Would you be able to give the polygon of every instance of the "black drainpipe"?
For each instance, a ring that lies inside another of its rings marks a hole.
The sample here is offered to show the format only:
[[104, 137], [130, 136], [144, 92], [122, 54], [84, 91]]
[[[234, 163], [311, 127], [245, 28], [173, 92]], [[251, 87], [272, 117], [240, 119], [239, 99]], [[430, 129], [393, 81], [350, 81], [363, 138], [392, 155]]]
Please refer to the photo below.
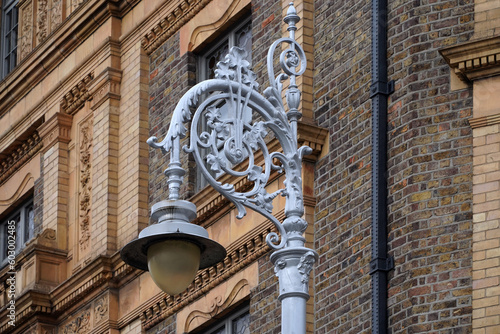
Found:
[[387, 256], [387, 143], [387, 125], [388, 97], [394, 90], [394, 81], [388, 82], [387, 65], [387, 0], [372, 0], [372, 81], [370, 91], [370, 97], [372, 101], [372, 232], [371, 236], [372, 258], [370, 265], [370, 273], [372, 281], [372, 334], [388, 334], [387, 297], [388, 273], [394, 266], [393, 258]]

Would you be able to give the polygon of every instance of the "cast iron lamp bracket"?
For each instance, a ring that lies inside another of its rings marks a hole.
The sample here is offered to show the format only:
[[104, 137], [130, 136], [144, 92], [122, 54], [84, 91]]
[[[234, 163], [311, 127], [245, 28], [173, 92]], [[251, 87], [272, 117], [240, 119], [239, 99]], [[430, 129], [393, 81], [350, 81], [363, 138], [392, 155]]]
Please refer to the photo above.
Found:
[[[297, 147], [297, 121], [302, 115], [299, 109], [301, 94], [296, 83], [296, 77], [302, 75], [306, 69], [306, 57], [302, 48], [295, 40], [296, 23], [300, 20], [291, 2], [284, 20], [288, 25], [289, 36], [275, 41], [268, 50], [267, 65], [270, 86], [262, 94], [257, 91], [256, 74], [250, 69], [245, 50], [234, 46], [222, 62], [218, 62], [214, 79], [203, 81], [188, 90], [178, 103], [172, 115], [168, 132], [162, 141], [153, 136], [147, 141], [150, 146], [161, 149], [164, 154], [170, 153], [170, 161], [165, 173], [168, 179], [169, 199], [153, 205], [152, 216], [159, 224], [149, 226], [140, 233], [139, 238], [123, 248], [121, 253], [124, 261], [138, 268], [147, 270], [147, 251], [151, 244], [170, 239], [183, 239], [197, 244], [201, 250], [200, 266], [210, 266], [224, 259], [226, 252], [218, 243], [209, 239], [207, 233], [202, 227], [190, 224], [197, 212], [194, 204], [180, 200], [179, 193], [185, 172], [180, 161], [180, 140], [189, 134], [185, 125], [190, 122], [189, 144], [183, 147], [184, 152], [192, 153], [198, 167], [210, 185], [234, 204], [238, 212], [237, 218], [243, 218], [247, 207], [258, 212], [275, 224], [278, 231], [268, 234], [265, 241], [275, 251], [271, 256], [279, 282], [279, 299], [282, 303], [282, 333], [305, 333], [306, 302], [309, 297], [308, 284], [311, 270], [318, 257], [316, 252], [305, 247], [304, 233], [308, 225], [304, 218], [304, 205], [302, 189], [302, 158], [313, 151], [307, 146]], [[240, 192], [231, 184], [218, 182], [217, 176], [224, 173], [237, 177], [245, 177], [254, 185], [248, 191]], [[286, 178], [283, 188], [268, 194], [266, 187], [272, 170], [284, 171]], [[272, 213], [272, 200], [279, 195], [286, 197], [285, 218], [282, 224]], [[275, 136], [281, 144], [282, 152], [269, 152], [266, 143], [271, 135]], [[279, 57], [280, 73], [275, 77], [274, 60], [276, 50], [281, 51]], [[255, 154], [259, 149], [263, 155], [263, 165], [255, 164]], [[244, 171], [234, 167], [246, 160], [249, 165]], [[284, 92], [287, 109], [282, 97], [283, 84], [287, 79], [288, 85]]]

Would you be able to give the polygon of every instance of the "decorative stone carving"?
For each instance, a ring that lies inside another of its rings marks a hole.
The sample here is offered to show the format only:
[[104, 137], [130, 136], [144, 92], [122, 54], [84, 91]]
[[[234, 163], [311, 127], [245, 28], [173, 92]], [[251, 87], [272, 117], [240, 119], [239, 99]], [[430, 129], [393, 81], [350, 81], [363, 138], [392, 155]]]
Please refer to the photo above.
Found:
[[41, 334], [55, 334], [56, 332], [55, 333], [55, 328], [51, 326], [46, 326], [42, 325], [41, 328]]
[[243, 279], [238, 282], [233, 288], [227, 298], [223, 301], [221, 296], [216, 297], [216, 298], [212, 303], [209, 311], [203, 311], [197, 310], [190, 313], [186, 319], [184, 331], [186, 333], [192, 330], [194, 328], [190, 328], [191, 323], [197, 318], [202, 318], [208, 320], [210, 320], [233, 304], [239, 292], [248, 284], [247, 280]]
[[159, 46], [169, 38], [175, 31], [192, 18], [211, 1], [209, 0], [184, 0], [168, 14], [141, 39], [141, 44], [145, 51], [149, 55]]
[[25, 7], [21, 9], [22, 12], [21, 17], [22, 23], [21, 21], [20, 42], [20, 59], [24, 59], [32, 50], [33, 46], [32, 44], [33, 36], [32, 24], [33, 18], [33, 7], [30, 1]]
[[72, 89], [66, 93], [60, 101], [61, 110], [69, 114], [73, 114], [80, 109], [89, 98], [90, 94], [88, 88], [89, 83], [93, 80], [94, 76], [93, 71], [86, 76], [76, 85]]
[[91, 177], [92, 143], [92, 136], [93, 118], [90, 118], [82, 123], [80, 127], [80, 182], [79, 205], [80, 212], [79, 216], [80, 220], [80, 239], [79, 241], [81, 250], [86, 250], [90, 243], [91, 207], [91, 197], [92, 181]]
[[81, 4], [87, 0], [72, 0], [71, 7], [72, 7], [72, 11], [73, 11]]
[[0, 184], [7, 180], [8, 178], [26, 162], [30, 160], [42, 147], [42, 141], [37, 131], [35, 131], [26, 139], [20, 143], [10, 147], [3, 152], [0, 156]]
[[87, 309], [82, 312], [77, 318], [70, 323], [64, 326], [62, 330], [62, 334], [78, 334], [89, 333], [91, 329], [91, 320], [90, 322], [91, 313], [90, 309]]
[[37, 238], [37, 242], [39, 245], [48, 246], [46, 247], [56, 248], [57, 246], [56, 235], [56, 231], [52, 229], [45, 229]]
[[52, 2], [52, 6], [50, 10], [51, 31], [54, 31], [62, 22], [62, 0], [53, 0]]
[[48, 1], [46, 0], [39, 0], [38, 2], [37, 21], [37, 42], [40, 43], [44, 40], [45, 40], [48, 34]]
[[108, 294], [105, 294], [95, 302], [94, 311], [95, 324], [96, 324], [100, 322], [109, 318], [108, 307], [109, 303], [109, 299]]

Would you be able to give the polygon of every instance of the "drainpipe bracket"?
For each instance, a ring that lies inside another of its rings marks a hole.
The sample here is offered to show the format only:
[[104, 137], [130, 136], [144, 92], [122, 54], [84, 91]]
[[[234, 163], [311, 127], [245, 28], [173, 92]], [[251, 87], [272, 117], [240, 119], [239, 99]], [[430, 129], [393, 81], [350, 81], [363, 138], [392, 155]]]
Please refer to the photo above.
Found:
[[380, 271], [388, 272], [393, 269], [394, 269], [394, 257], [391, 256], [387, 258], [378, 258], [371, 260], [370, 265], [370, 275], [373, 275], [375, 272]]
[[370, 86], [370, 98], [372, 98], [377, 95], [380, 94], [388, 96], [388, 95], [392, 94], [395, 90], [395, 84], [394, 80], [392, 80], [388, 82], [378, 81], [374, 83]]

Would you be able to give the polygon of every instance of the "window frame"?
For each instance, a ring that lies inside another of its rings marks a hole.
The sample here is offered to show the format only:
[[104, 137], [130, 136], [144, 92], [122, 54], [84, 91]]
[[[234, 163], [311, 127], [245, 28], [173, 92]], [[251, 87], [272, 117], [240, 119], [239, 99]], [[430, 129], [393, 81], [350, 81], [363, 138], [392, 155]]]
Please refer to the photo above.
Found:
[[3, 268], [8, 262], [7, 250], [8, 244], [8, 237], [9, 233], [7, 233], [9, 222], [17, 220], [16, 219], [19, 215], [19, 232], [16, 228], [15, 234], [16, 240], [15, 254], [18, 255], [21, 250], [25, 247], [26, 243], [34, 238], [34, 218], [33, 216], [33, 225], [30, 232], [30, 228], [29, 211], [32, 210], [34, 216], [34, 206], [33, 196], [31, 196], [19, 205], [7, 216], [1, 220], [0, 225], [0, 268]]
[[[249, 306], [246, 306], [230, 314], [226, 317], [207, 329], [196, 333], [203, 334], [213, 334], [217, 332], [215, 331], [221, 330], [223, 326], [226, 331], [224, 334], [233, 334], [233, 321], [238, 318], [247, 313], [249, 317], [250, 317]], [[249, 320], [249, 325], [250, 323], [250, 319]]]
[[[1, 61], [0, 72], [0, 80], [3, 80], [17, 65], [18, 36], [19, 18], [18, 0], [4, 0], [1, 7], [0, 46]], [[15, 23], [9, 22], [7, 21], [7, 14], [11, 12], [14, 13]], [[11, 39], [9, 44], [7, 44], [7, 39]], [[11, 64], [11, 60], [13, 60], [13, 65]], [[9, 58], [13, 57], [13, 59]]]

